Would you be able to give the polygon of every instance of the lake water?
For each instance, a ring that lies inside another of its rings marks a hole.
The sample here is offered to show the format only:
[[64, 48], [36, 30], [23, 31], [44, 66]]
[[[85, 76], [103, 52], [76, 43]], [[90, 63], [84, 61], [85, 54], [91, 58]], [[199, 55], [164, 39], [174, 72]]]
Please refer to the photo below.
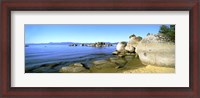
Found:
[[29, 45], [29, 47], [25, 47], [25, 67], [33, 67], [40, 66], [44, 64], [61, 63], [66, 66], [67, 65], [78, 62], [83, 63], [89, 66], [91, 62], [95, 60], [99, 60], [108, 58], [112, 56], [112, 52], [115, 51], [115, 46], [98, 48], [94, 47], [90, 47], [82, 46], [71, 47], [67, 45]]

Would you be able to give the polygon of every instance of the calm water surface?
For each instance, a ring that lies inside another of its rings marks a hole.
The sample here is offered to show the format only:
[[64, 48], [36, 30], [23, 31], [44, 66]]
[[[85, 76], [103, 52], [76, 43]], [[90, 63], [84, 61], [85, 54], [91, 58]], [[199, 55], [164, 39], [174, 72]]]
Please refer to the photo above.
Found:
[[94, 47], [90, 47], [82, 46], [71, 47], [67, 45], [29, 45], [29, 47], [25, 47], [25, 66], [28, 67], [40, 66], [43, 64], [59, 63], [63, 63], [64, 65], [68, 65], [74, 63], [79, 62], [87, 64], [89, 66], [91, 62], [95, 60], [99, 60], [108, 58], [112, 56], [112, 52], [115, 50], [115, 46], [98, 48]]

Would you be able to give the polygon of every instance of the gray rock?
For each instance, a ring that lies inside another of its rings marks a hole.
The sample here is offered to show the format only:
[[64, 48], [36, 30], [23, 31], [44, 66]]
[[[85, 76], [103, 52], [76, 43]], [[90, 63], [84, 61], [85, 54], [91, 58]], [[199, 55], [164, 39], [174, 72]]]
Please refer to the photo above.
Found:
[[100, 64], [111, 63], [109, 61], [105, 60], [96, 60], [98, 61], [94, 61], [93, 64], [97, 65]]
[[78, 67], [83, 67], [83, 64], [81, 63], [75, 63], [71, 66]]
[[119, 57], [125, 57], [125, 54], [118, 54]]
[[163, 37], [159, 37], [156, 35], [150, 35], [145, 38], [137, 45], [136, 52], [138, 54], [141, 61], [144, 65], [148, 65], [165, 66], [175, 66], [175, 45], [173, 42], [169, 42], [168, 39], [168, 38]]
[[119, 66], [112, 62], [107, 61], [107, 62], [102, 63], [104, 62], [100, 63], [97, 64], [96, 62], [96, 64], [91, 66], [92, 69], [95, 69], [93, 68], [98, 69], [112, 68], [118, 68]]
[[62, 67], [59, 71], [59, 72], [64, 73], [86, 73], [91, 72], [89, 70], [83, 67], [71, 66], [64, 66], [66, 67]]
[[117, 51], [112, 52], [113, 55], [116, 55], [120, 53]]
[[133, 47], [133, 44], [132, 46], [129, 42], [125, 48], [126, 51], [131, 52], [135, 52], [135, 47]]
[[127, 56], [131, 56], [135, 55], [135, 53], [126, 53]]
[[138, 44], [141, 40], [139, 37], [134, 36], [130, 36], [129, 38], [129, 42], [128, 42], [126, 47], [125, 48], [126, 51], [131, 52], [135, 52], [135, 48], [136, 48]]
[[121, 58], [110, 58], [110, 61], [120, 66], [124, 66], [127, 62], [127, 61]]
[[55, 67], [61, 64], [62, 63], [53, 63], [51, 64], [44, 64], [40, 66], [42, 67]]
[[109, 59], [110, 61], [113, 60], [118, 60], [120, 58], [114, 57], [110, 57]]
[[125, 48], [127, 43], [125, 42], [119, 42], [116, 47], [116, 50], [120, 52], [126, 51], [125, 50]]
[[125, 56], [125, 60], [129, 61], [134, 59], [134, 56]]

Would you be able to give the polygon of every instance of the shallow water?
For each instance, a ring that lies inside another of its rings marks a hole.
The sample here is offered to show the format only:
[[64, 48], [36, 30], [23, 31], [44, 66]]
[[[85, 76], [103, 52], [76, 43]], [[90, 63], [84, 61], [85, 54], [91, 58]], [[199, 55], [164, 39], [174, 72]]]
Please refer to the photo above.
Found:
[[77, 62], [81, 62], [86, 64], [89, 65], [90, 63], [91, 62], [95, 60], [105, 59], [112, 56], [112, 52], [116, 49], [115, 48], [114, 46], [108, 47], [104, 47], [100, 48], [92, 47], [81, 46], [71, 47], [67, 45], [29, 45], [29, 47], [25, 47], [25, 67], [31, 67], [40, 66], [44, 64], [58, 63], [62, 62], [64, 64], [69, 64], [67, 65]]

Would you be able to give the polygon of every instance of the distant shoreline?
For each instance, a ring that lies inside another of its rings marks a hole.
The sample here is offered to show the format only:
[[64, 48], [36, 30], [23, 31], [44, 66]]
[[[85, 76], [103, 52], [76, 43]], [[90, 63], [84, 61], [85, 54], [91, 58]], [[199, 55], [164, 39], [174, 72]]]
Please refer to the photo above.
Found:
[[[60, 45], [73, 44], [92, 44], [97, 42], [86, 42], [88, 43], [80, 42], [51, 42], [49, 43], [25, 43], [25, 45]], [[116, 44], [119, 42], [105, 42], [103, 43], [110, 44]]]

